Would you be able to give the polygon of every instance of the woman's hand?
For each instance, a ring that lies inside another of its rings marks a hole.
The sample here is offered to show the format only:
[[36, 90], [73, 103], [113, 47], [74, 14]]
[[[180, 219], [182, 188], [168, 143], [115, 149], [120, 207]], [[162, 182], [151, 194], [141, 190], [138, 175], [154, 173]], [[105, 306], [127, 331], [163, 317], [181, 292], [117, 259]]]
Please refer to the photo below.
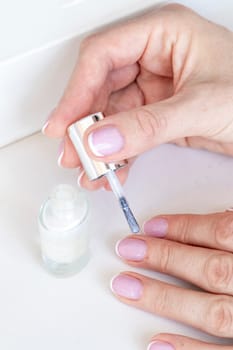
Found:
[[[130, 236], [120, 241], [117, 245], [117, 253], [129, 265], [139, 268], [144, 268], [168, 274], [189, 282], [202, 289], [200, 290], [193, 290], [182, 288], [159, 281], [131, 272], [123, 272], [112, 280], [112, 290], [119, 299], [128, 304], [156, 314], [180, 321], [216, 336], [233, 338], [233, 332], [233, 211], [208, 215], [167, 215], [153, 218], [144, 224], [145, 235], [135, 236]], [[149, 350], [198, 350], [222, 350], [226, 347], [204, 343], [176, 335], [163, 334], [154, 337]], [[233, 346], [227, 348], [233, 350]]]
[[[175, 142], [181, 145], [200, 147], [233, 155], [233, 35], [230, 31], [203, 18], [181, 5], [169, 5], [160, 9], [121, 24], [105, 31], [93, 35], [85, 40], [81, 46], [77, 65], [70, 82], [61, 100], [44, 127], [44, 131], [48, 136], [64, 138], [64, 148], [59, 160], [63, 166], [75, 167], [81, 164], [66, 134], [66, 129], [71, 123], [92, 112], [103, 111], [108, 117], [87, 130], [85, 141], [86, 147], [91, 157], [109, 162], [134, 157], [159, 144], [167, 142]], [[93, 188], [104, 185], [104, 180], [90, 184], [84, 175], [81, 181], [82, 186]], [[121, 170], [120, 175], [122, 182], [126, 176], [125, 170]]]

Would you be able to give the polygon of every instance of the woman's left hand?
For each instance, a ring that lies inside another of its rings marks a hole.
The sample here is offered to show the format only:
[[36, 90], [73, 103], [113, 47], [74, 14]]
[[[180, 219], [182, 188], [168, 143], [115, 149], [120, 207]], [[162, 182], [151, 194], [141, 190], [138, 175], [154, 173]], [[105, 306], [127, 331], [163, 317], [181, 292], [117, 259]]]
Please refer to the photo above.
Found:
[[[227, 338], [233, 338], [233, 212], [204, 215], [166, 215], [153, 218], [144, 224], [145, 235], [130, 236], [120, 241], [117, 245], [117, 251], [120, 257], [126, 261], [131, 266], [153, 270], [168, 274], [189, 282], [201, 288], [201, 290], [186, 289], [155, 280], [133, 272], [124, 272], [114, 278], [112, 282], [112, 290], [119, 299], [128, 304], [159, 315], [180, 321], [216, 336]], [[183, 349], [194, 350], [222, 350], [225, 346], [210, 344], [177, 335], [167, 334], [159, 334], [153, 338], [148, 350], [179, 350]], [[233, 350], [233, 345], [226, 348]]]

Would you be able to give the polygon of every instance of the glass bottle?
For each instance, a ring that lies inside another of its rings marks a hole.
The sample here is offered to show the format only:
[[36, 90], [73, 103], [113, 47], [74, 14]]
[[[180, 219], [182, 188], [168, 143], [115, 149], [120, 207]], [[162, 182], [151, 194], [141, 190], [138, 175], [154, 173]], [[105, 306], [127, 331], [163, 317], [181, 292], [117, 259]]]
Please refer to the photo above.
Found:
[[58, 276], [67, 276], [72, 275], [79, 271], [85, 266], [89, 259], [89, 243], [88, 226], [89, 204], [85, 193], [79, 189], [67, 184], [61, 184], [55, 187], [48, 198], [41, 207], [38, 220], [41, 244], [41, 250], [43, 262], [48, 271]]

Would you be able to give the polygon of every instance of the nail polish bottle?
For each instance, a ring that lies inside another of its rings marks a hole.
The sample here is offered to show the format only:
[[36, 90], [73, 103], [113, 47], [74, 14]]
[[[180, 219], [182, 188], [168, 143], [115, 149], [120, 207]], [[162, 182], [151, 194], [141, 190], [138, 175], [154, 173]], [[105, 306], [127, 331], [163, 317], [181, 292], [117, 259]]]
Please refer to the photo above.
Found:
[[85, 192], [66, 184], [61, 184], [54, 188], [49, 196], [42, 206], [39, 213], [38, 221], [40, 236], [42, 260], [47, 270], [57, 276], [64, 277], [72, 275], [79, 271], [85, 266], [89, 259], [89, 235], [88, 228], [89, 204]]
[[102, 161], [98, 161], [91, 158], [85, 148], [84, 140], [85, 134], [88, 128], [98, 122], [104, 119], [104, 116], [102, 112], [97, 113], [91, 114], [79, 120], [72, 124], [68, 128], [68, 134], [79, 157], [83, 167], [90, 181], [94, 181], [104, 176], [106, 177], [113, 192], [119, 203], [121, 209], [126, 219], [131, 232], [135, 234], [140, 232], [140, 228], [126, 198], [121, 184], [117, 177], [116, 172], [123, 167], [127, 165], [126, 159], [116, 163], [106, 163]]

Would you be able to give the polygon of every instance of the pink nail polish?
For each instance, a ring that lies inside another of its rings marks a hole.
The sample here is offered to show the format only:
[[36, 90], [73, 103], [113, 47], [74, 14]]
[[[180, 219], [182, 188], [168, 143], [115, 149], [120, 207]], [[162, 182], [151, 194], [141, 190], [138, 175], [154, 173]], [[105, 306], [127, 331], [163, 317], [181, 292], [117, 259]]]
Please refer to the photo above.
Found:
[[148, 221], [144, 224], [144, 233], [148, 235], [160, 238], [166, 237], [165, 236], [168, 230], [168, 222], [166, 219], [162, 218], [155, 218]]
[[123, 148], [124, 144], [124, 139], [120, 132], [119, 133], [118, 129], [112, 126], [106, 126], [108, 127], [103, 127], [98, 129], [94, 131], [88, 136], [88, 140], [89, 146], [92, 152], [97, 156], [107, 156], [118, 152]]
[[118, 242], [116, 246], [116, 253], [122, 258], [133, 261], [141, 261], [145, 258], [147, 251], [147, 246], [146, 242], [141, 239], [130, 238], [126, 238]]
[[164, 342], [157, 341], [150, 343], [147, 349], [148, 350], [175, 350], [175, 349], [171, 344]]
[[142, 282], [138, 279], [134, 277], [122, 274], [120, 274], [112, 279], [111, 284], [111, 290], [116, 294], [122, 297], [133, 300], [139, 300], [142, 295], [143, 291], [143, 287]]

